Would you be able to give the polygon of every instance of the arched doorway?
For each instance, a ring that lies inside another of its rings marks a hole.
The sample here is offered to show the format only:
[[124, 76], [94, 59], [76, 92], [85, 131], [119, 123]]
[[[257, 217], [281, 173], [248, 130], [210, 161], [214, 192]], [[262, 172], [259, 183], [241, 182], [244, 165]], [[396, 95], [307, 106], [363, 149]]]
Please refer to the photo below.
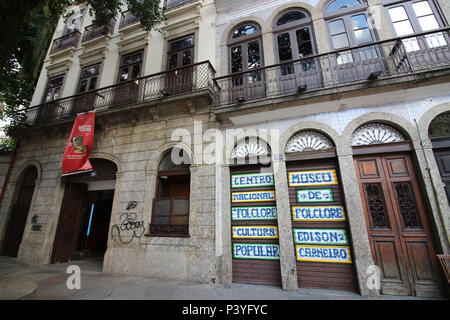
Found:
[[23, 178], [20, 182], [17, 200], [14, 202], [8, 225], [3, 248], [2, 253], [4, 256], [17, 257], [18, 252], [24, 232], [25, 227], [35, 188], [35, 185], [38, 173], [36, 167], [30, 166], [23, 172]]
[[442, 179], [448, 200], [450, 204], [450, 112], [439, 115], [431, 122], [429, 129], [428, 135], [431, 141], [436, 160]]
[[90, 159], [93, 168], [92, 172], [68, 176], [66, 179], [66, 185], [54, 246], [52, 257], [52, 263], [71, 261], [88, 257], [103, 257], [106, 250], [111, 213], [114, 195], [115, 183], [117, 168], [116, 164], [110, 161], [102, 159]]
[[351, 236], [349, 230], [347, 212], [338, 163], [336, 149], [331, 139], [320, 132], [312, 130], [303, 130], [293, 135], [287, 143], [285, 149], [287, 174], [296, 260], [297, 260], [297, 278], [299, 287], [320, 288], [353, 291], [357, 291], [356, 275], [353, 256]]
[[233, 282], [255, 284], [272, 285], [281, 286], [280, 254], [278, 228], [278, 220], [275, 195], [275, 181], [273, 169], [270, 165], [271, 151], [270, 146], [263, 140], [258, 137], [247, 137], [236, 144], [231, 156], [230, 172], [231, 216], [232, 277]]
[[368, 123], [353, 131], [352, 142], [354, 159], [364, 211], [365, 218], [374, 262], [381, 270], [381, 290], [383, 294], [426, 296], [440, 296], [438, 277], [436, 255], [431, 233], [431, 227], [427, 217], [425, 201], [422, 195], [416, 167], [412, 144], [400, 131], [388, 125], [381, 123]]

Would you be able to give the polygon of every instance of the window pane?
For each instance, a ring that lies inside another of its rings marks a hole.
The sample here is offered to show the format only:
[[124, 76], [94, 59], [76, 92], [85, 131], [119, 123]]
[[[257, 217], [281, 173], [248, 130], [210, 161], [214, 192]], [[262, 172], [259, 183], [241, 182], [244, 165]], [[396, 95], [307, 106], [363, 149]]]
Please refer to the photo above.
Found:
[[189, 36], [191, 37], [183, 38], [184, 39], [174, 41], [170, 43], [170, 51], [174, 51], [182, 49], [193, 46], [194, 42], [194, 40], [193, 36]]
[[405, 49], [407, 52], [411, 52], [420, 50], [420, 47], [418, 42], [416, 38], [407, 38], [409, 39], [402, 40], [403, 46], [404, 44]]
[[80, 84], [80, 87], [79, 92], [85, 92], [86, 90], [87, 84], [87, 80], [82, 80]]
[[135, 79], [139, 77], [140, 75], [140, 64], [136, 65], [133, 66], [132, 75], [132, 79]]
[[142, 60], [142, 52], [138, 52], [140, 53], [135, 54], [125, 57], [123, 61], [123, 65], [126, 65], [138, 62]]
[[289, 33], [285, 33], [277, 36], [279, 54], [280, 62], [290, 60], [293, 58], [292, 55], [292, 51], [291, 46]]
[[184, 66], [189, 65], [193, 63], [192, 58], [192, 51], [190, 50], [185, 50], [187, 51], [183, 51], [182, 65]]
[[47, 102], [52, 100], [52, 90], [48, 90], [45, 96], [45, 100], [43, 101]]
[[168, 225], [169, 223], [169, 217], [164, 217], [159, 216], [155, 217], [155, 224], [160, 225]]
[[304, 28], [296, 31], [296, 35], [297, 39], [299, 56], [302, 57], [306, 56], [311, 55], [313, 54], [313, 50], [309, 30], [309, 28]]
[[361, 60], [365, 60], [376, 59], [378, 56], [374, 47], [367, 47], [369, 48], [364, 48], [359, 50], [359, 53]]
[[59, 98], [60, 96], [60, 94], [61, 88], [59, 87], [54, 89], [53, 100], [55, 100]]
[[353, 58], [351, 53], [349, 52], [345, 52], [341, 53], [338, 53], [336, 57], [338, 65], [339, 64], [344, 64], [353, 62]]
[[346, 32], [343, 20], [337, 20], [329, 23], [329, 27], [332, 35], [343, 33], [345, 33]]
[[91, 90], [95, 89], [97, 80], [97, 77], [92, 77], [94, 78], [91, 78], [89, 86], [89, 90]]
[[338, 49], [348, 47], [349, 45], [348, 39], [346, 34], [345, 33], [343, 34], [332, 36], [332, 40], [334, 49]]
[[231, 50], [231, 56], [232, 54], [231, 61], [231, 68], [232, 73], [241, 72], [242, 70], [242, 59], [243, 61], [242, 54], [242, 47], [240, 46], [236, 46], [238, 47], [233, 47]]
[[394, 22], [406, 20], [408, 20], [408, 17], [405, 10], [403, 6], [399, 6], [401, 7], [397, 7], [389, 9], [389, 14], [391, 18], [391, 21]]
[[430, 31], [428, 30], [438, 29], [439, 27], [439, 25], [434, 15], [428, 15], [430, 16], [426, 16], [418, 18], [419, 23], [423, 32]]
[[99, 70], [100, 66], [99, 65], [95, 65], [97, 66], [88, 67], [83, 70], [82, 74], [82, 78], [89, 77], [94, 75], [98, 75], [99, 74]]
[[59, 77], [57, 78], [51, 79], [49, 83], [49, 86], [50, 88], [55, 87], [62, 86], [63, 81], [63, 77]]
[[434, 48], [444, 46], [448, 45], [447, 44], [447, 42], [443, 34], [444, 33], [433, 33], [435, 34], [425, 35], [425, 36], [427, 43], [430, 48]]
[[245, 35], [249, 35], [257, 32], [258, 31], [257, 28], [251, 25], [244, 25], [235, 30], [232, 36], [233, 39], [238, 38]]
[[366, 2], [363, 0], [337, 0], [333, 2], [328, 6], [327, 11], [329, 13], [336, 11], [354, 6], [359, 5]]
[[394, 28], [396, 32], [397, 36], [401, 37], [402, 36], [409, 35], [414, 33], [414, 31], [409, 20], [405, 20], [407, 21], [398, 22], [394, 23]]
[[251, 69], [256, 68], [261, 66], [260, 54], [259, 49], [259, 43], [260, 42], [256, 41], [254, 42], [248, 43], [248, 69]]
[[178, 199], [174, 199], [174, 203], [173, 214], [176, 215], [188, 215], [189, 213], [189, 201], [187, 200]]
[[126, 81], [128, 78], [128, 67], [124, 68], [122, 68], [121, 71], [120, 78], [120, 82]]
[[189, 223], [189, 217], [187, 216], [174, 216], [172, 221], [174, 225], [188, 225]]
[[177, 67], [177, 60], [178, 56], [175, 52], [175, 54], [171, 54], [169, 57], [169, 69], [172, 69]]
[[168, 216], [170, 213], [170, 200], [157, 200], [156, 207], [156, 215], [159, 216]]
[[353, 29], [354, 30], [366, 28], [368, 28], [368, 25], [367, 20], [365, 15], [358, 15], [351, 18], [351, 21]]
[[432, 15], [433, 13], [433, 12], [428, 2], [429, 1], [420, 1], [422, 2], [413, 3], [412, 5], [415, 13], [417, 17], [419, 17], [427, 15]]
[[303, 19], [307, 17], [303, 12], [297, 11], [291, 11], [282, 15], [277, 22], [277, 26], [282, 25], [292, 22], [297, 21]]
[[369, 29], [364, 29], [355, 31], [354, 32], [357, 43], [358, 44], [362, 44], [372, 42], [372, 37], [370, 32]]

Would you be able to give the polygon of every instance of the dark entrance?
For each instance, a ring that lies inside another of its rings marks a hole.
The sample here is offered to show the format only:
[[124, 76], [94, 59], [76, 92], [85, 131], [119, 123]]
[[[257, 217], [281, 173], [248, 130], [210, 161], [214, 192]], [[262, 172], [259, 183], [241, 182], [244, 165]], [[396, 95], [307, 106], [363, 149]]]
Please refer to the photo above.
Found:
[[431, 139], [432, 145], [436, 160], [444, 186], [449, 204], [450, 202], [450, 113], [446, 113], [438, 116], [434, 119], [430, 125], [429, 132], [429, 138]]
[[367, 227], [374, 261], [381, 268], [381, 286], [383, 294], [415, 295], [420, 296], [436, 296], [440, 295], [436, 280], [437, 270], [436, 255], [424, 206], [410, 155], [406, 153], [392, 153], [382, 155], [378, 154], [355, 157], [355, 164], [358, 174], [361, 195], [363, 200]]
[[53, 263], [70, 261], [94, 255], [103, 255], [106, 249], [114, 192], [115, 173], [117, 169], [115, 164], [109, 161], [100, 159], [93, 159], [90, 161], [95, 171], [87, 173], [67, 177], [67, 183], [62, 205], [61, 210], [52, 258]]
[[13, 257], [17, 257], [18, 252], [22, 239], [34, 191], [35, 187], [35, 183], [37, 176], [37, 169], [33, 166], [27, 169], [24, 174], [23, 179], [20, 185], [20, 189], [18, 197], [13, 206], [8, 225], [4, 244], [2, 252], [3, 255]]

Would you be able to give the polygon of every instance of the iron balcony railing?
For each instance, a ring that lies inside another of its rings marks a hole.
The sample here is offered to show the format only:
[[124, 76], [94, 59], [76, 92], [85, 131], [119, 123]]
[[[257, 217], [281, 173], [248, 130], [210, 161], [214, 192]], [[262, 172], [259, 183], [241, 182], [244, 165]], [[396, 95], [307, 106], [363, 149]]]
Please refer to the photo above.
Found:
[[85, 28], [85, 31], [82, 38], [82, 43], [86, 42], [93, 39], [100, 37], [107, 34], [112, 34], [114, 30], [114, 28], [116, 21], [115, 19], [112, 19], [106, 27], [106, 31], [104, 27], [105, 26], [101, 26], [91, 25]]
[[121, 13], [121, 17], [119, 25], [119, 29], [132, 24], [138, 21], [137, 17], [130, 11], [129, 10]]
[[186, 3], [197, 1], [199, 0], [165, 0], [165, 7], [168, 9], [170, 9], [184, 5]]
[[24, 123], [26, 127], [46, 125], [53, 122], [73, 119], [79, 112], [94, 111], [98, 113], [117, 110], [123, 107], [137, 105], [147, 102], [184, 94], [191, 93], [207, 89], [212, 94], [213, 90], [215, 70], [209, 61], [205, 61], [180, 68], [143, 77], [138, 78], [133, 80], [68, 97], [48, 102], [35, 106], [29, 107], [24, 110], [25, 119]]
[[63, 50], [72, 47], [77, 47], [82, 34], [77, 30], [56, 39], [53, 42], [52, 48], [50, 52], [52, 54]]
[[313, 55], [285, 63], [255, 69], [226, 76], [215, 78], [214, 108], [271, 98], [314, 91], [326, 92], [324, 89], [335, 88], [351, 84], [364, 83], [378, 79], [392, 78], [442, 69], [450, 67], [450, 46], [449, 27], [430, 32], [375, 42], [355, 47], [339, 50], [324, 54]]

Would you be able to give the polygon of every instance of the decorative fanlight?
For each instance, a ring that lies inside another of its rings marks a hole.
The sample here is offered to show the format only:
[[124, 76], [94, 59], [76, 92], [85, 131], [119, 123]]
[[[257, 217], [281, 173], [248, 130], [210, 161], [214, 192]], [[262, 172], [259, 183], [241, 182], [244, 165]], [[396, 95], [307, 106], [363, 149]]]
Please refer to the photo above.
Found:
[[267, 155], [270, 153], [270, 149], [266, 142], [262, 140], [255, 138], [251, 138], [243, 140], [237, 144], [232, 153], [232, 158], [242, 158], [252, 156], [256, 156]]
[[314, 151], [328, 149], [333, 148], [333, 145], [329, 139], [323, 135], [317, 132], [311, 131], [305, 131], [298, 133], [291, 138], [287, 144], [285, 150], [286, 153], [293, 152], [297, 152]]
[[372, 145], [377, 144], [381, 144], [401, 142], [406, 140], [404, 136], [397, 130], [390, 126], [378, 123], [373, 123], [371, 124], [363, 125], [354, 132], [352, 136], [352, 146]]

